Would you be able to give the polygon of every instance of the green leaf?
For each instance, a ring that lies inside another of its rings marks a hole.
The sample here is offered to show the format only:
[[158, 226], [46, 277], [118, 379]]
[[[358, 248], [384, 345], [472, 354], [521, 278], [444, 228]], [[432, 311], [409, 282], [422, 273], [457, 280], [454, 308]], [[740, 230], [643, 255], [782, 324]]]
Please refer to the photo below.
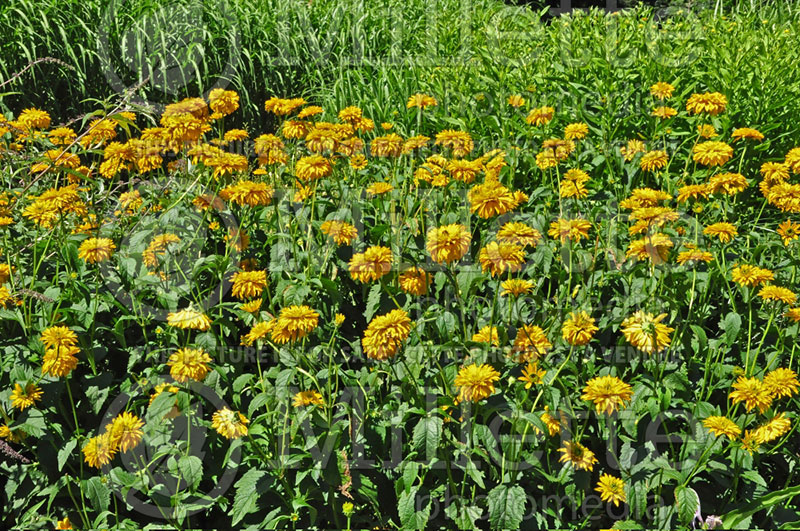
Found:
[[690, 523], [694, 519], [695, 515], [700, 507], [700, 502], [698, 494], [691, 488], [683, 486], [678, 486], [675, 490], [675, 500], [677, 513], [680, 523], [685, 525]]
[[473, 505], [466, 505], [464, 501], [460, 500], [459, 498], [455, 498], [453, 502], [446, 506], [445, 512], [448, 517], [455, 522], [458, 529], [476, 529], [475, 521], [481, 517], [482, 512], [481, 508]]
[[724, 319], [720, 323], [720, 327], [725, 333], [725, 345], [732, 346], [739, 334], [741, 327], [741, 318], [738, 314], [731, 312], [726, 315]]
[[61, 471], [66, 461], [78, 443], [76, 439], [71, 439], [65, 443], [63, 447], [58, 451], [57, 457], [58, 471]]
[[414, 429], [413, 438], [414, 447], [420, 454], [424, 455], [425, 461], [436, 460], [436, 452], [438, 448], [442, 432], [443, 421], [439, 416], [422, 417]]
[[757, 499], [739, 508], [727, 513], [721, 516], [724, 529], [738, 529], [741, 524], [748, 518], [755, 513], [761, 510], [766, 509], [793, 497], [800, 495], [800, 485], [773, 492]]
[[178, 462], [178, 467], [184, 480], [187, 482], [190, 487], [195, 488], [202, 478], [202, 462], [198, 457], [189, 455], [191, 456], [182, 456]]
[[425, 529], [431, 512], [431, 503], [429, 498], [427, 505], [418, 511], [416, 510], [417, 504], [417, 497], [418, 487], [414, 487], [408, 491], [402, 493], [398, 502], [398, 512], [402, 525], [404, 529]]
[[171, 393], [165, 392], [158, 395], [149, 406], [145, 415], [147, 423], [154, 422], [160, 423], [167, 413], [171, 411], [175, 403], [175, 395]]
[[257, 509], [258, 491], [256, 488], [257, 483], [266, 473], [257, 469], [250, 469], [236, 482], [234, 500], [231, 512], [232, 522], [233, 527], [238, 523], [248, 514], [252, 513]]
[[523, 518], [526, 501], [524, 490], [518, 486], [499, 485], [490, 491], [487, 497], [489, 516], [489, 521], [492, 527], [496, 529], [518, 529]]
[[641, 525], [631, 520], [621, 520], [623, 521], [618, 521], [614, 523], [612, 529], [619, 530], [639, 530], [643, 529]]
[[367, 322], [371, 321], [372, 317], [374, 316], [380, 305], [381, 295], [381, 290], [382, 286], [379, 283], [372, 286], [369, 292], [367, 299], [367, 303], [365, 311], [365, 318]]
[[95, 510], [100, 511], [104, 511], [108, 509], [110, 501], [110, 491], [106, 485], [102, 482], [101, 478], [95, 476], [84, 482], [84, 490], [89, 500], [92, 504]]

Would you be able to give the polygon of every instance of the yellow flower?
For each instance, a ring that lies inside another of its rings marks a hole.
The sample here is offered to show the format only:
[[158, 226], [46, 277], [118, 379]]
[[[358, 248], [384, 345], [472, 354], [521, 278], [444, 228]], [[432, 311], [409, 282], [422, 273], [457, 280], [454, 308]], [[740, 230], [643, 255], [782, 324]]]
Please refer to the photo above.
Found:
[[293, 398], [293, 405], [296, 407], [302, 407], [310, 405], [323, 405], [324, 403], [323, 396], [317, 391], [302, 391], [295, 394]]
[[251, 299], [256, 297], [260, 297], [264, 289], [267, 285], [266, 270], [258, 270], [256, 271], [236, 272], [231, 279], [233, 283], [232, 291], [232, 295], [240, 300]]
[[107, 238], [90, 238], [82, 242], [78, 250], [78, 257], [89, 263], [98, 263], [109, 259], [116, 247], [112, 240]]
[[51, 119], [49, 114], [45, 111], [34, 108], [29, 108], [23, 110], [19, 115], [17, 119], [18, 123], [26, 128], [43, 129], [50, 127]]
[[[540, 416], [540, 420], [544, 423], [547, 428], [549, 435], [553, 436], [557, 434], [561, 431], [561, 421], [554, 418], [549, 412], [549, 406], [545, 406], [545, 412]], [[534, 427], [538, 434], [539, 430]]]
[[231, 142], [242, 141], [249, 138], [249, 134], [246, 130], [238, 129], [233, 129], [226, 131], [223, 138], [227, 142]]
[[407, 103], [407, 108], [412, 108], [417, 107], [421, 109], [431, 106], [437, 106], [437, 100], [429, 95], [422, 93], [417, 93], [409, 96]]
[[662, 150], [656, 150], [654, 151], [649, 151], [643, 155], [640, 161], [640, 166], [643, 171], [650, 171], [650, 172], [665, 168], [668, 162], [668, 156], [666, 152]]
[[299, 159], [295, 164], [295, 176], [302, 181], [309, 181], [319, 179], [330, 175], [332, 171], [332, 167], [328, 159], [320, 155], [310, 155]]
[[362, 339], [362, 346], [367, 357], [377, 360], [386, 360], [395, 356], [403, 342], [408, 338], [411, 328], [411, 321], [407, 313], [401, 309], [395, 309], [386, 314], [374, 317], [369, 323]]
[[203, 349], [182, 348], [171, 355], [167, 364], [170, 368], [170, 374], [177, 382], [185, 382], [189, 379], [199, 381], [205, 378], [210, 369], [208, 365], [211, 361], [210, 357]]
[[636, 260], [643, 261], [649, 259], [653, 264], [658, 265], [667, 261], [669, 250], [675, 245], [666, 234], [660, 233], [654, 233], [637, 240], [632, 241], [626, 251], [626, 258], [634, 257]]
[[72, 530], [73, 528], [70, 521], [68, 517], [63, 518], [65, 519], [59, 520], [57, 521], [55, 529], [58, 531], [63, 530]]
[[220, 88], [216, 88], [211, 90], [209, 94], [209, 106], [215, 113], [219, 113], [224, 116], [233, 113], [239, 106], [239, 95], [234, 91], [225, 90]]
[[377, 137], [373, 139], [370, 145], [370, 153], [375, 156], [380, 157], [397, 157], [402, 154], [404, 139], [394, 132], [386, 135]]
[[515, 279], [504, 280], [501, 284], [502, 291], [500, 292], [500, 296], [512, 295], [513, 296], [518, 296], [531, 293], [534, 286], [533, 282], [523, 279]]
[[534, 385], [538, 385], [543, 383], [543, 378], [547, 371], [538, 368], [538, 364], [534, 362], [532, 363], [528, 363], [522, 371], [522, 376], [518, 377], [519, 381], [525, 382], [525, 389], [530, 389]]
[[523, 106], [526, 102], [522, 96], [518, 94], [508, 96], [507, 101], [510, 106], [517, 108]]
[[256, 299], [242, 304], [238, 308], [241, 310], [248, 313], [255, 314], [259, 312], [261, 308], [263, 301], [260, 299]]
[[713, 260], [713, 254], [709, 252], [698, 250], [700, 249], [689, 249], [678, 254], [677, 261], [680, 265], [684, 265], [688, 262], [692, 261], [695, 262], [699, 262], [701, 261], [707, 263]]
[[401, 274], [398, 279], [401, 289], [407, 293], [414, 295], [425, 295], [428, 291], [429, 286], [432, 280], [432, 276], [424, 270], [418, 267], [412, 267]]
[[626, 495], [624, 490], [625, 484], [623, 480], [608, 474], [602, 474], [600, 477], [595, 490], [600, 493], [600, 496], [603, 501], [611, 502], [616, 506], [626, 501]]
[[593, 471], [593, 465], [598, 462], [593, 452], [578, 442], [572, 441], [566, 441], [558, 451], [563, 454], [559, 459], [559, 462], [569, 462], [575, 469]]
[[529, 246], [536, 246], [542, 237], [539, 231], [521, 222], [508, 222], [498, 231], [497, 236], [498, 243], [513, 243], [524, 247]]
[[766, 285], [761, 288], [758, 294], [762, 299], [767, 300], [780, 301], [790, 305], [795, 303], [797, 299], [797, 295], [789, 289], [772, 285]]
[[764, 386], [763, 382], [754, 377], [748, 378], [741, 375], [733, 385], [734, 390], [730, 392], [729, 397], [735, 405], [743, 401], [748, 412], [756, 407], [763, 414], [771, 405], [773, 398], [768, 389]]
[[731, 135], [733, 141], [744, 139], [750, 139], [759, 141], [763, 140], [764, 136], [761, 132], [755, 129], [747, 127], [738, 128], [733, 131]]
[[728, 162], [733, 155], [733, 148], [724, 142], [714, 141], [708, 141], [696, 145], [693, 149], [693, 161], [706, 166], [719, 166]]
[[144, 424], [140, 418], [128, 412], [124, 412], [114, 418], [112, 422], [106, 425], [106, 431], [110, 434], [113, 445], [119, 448], [120, 451], [125, 452], [136, 447], [141, 441], [143, 434], [141, 429]]
[[797, 375], [793, 370], [785, 368], [777, 368], [766, 375], [763, 380], [764, 387], [769, 394], [776, 398], [787, 397], [797, 393], [800, 386]]
[[632, 139], [627, 142], [626, 146], [620, 148], [620, 152], [623, 156], [624, 160], [629, 162], [633, 160], [633, 159], [637, 153], [642, 153], [646, 151], [646, 147], [645, 143], [640, 140]]
[[345, 316], [344, 315], [340, 313], [336, 313], [334, 318], [334, 322], [337, 327], [342, 325], [343, 324], [345, 320]]
[[468, 251], [471, 239], [470, 234], [464, 225], [456, 224], [451, 224], [435, 228], [430, 229], [427, 234], [426, 247], [434, 261], [440, 263], [450, 263], [463, 257]]
[[716, 174], [709, 179], [708, 186], [709, 192], [714, 194], [722, 192], [728, 195], [734, 195], [746, 189], [749, 185], [746, 178], [742, 175], [738, 173], [727, 172], [727, 173]]
[[503, 214], [513, 209], [516, 205], [512, 192], [497, 181], [490, 180], [484, 183], [474, 186], [468, 193], [468, 197], [470, 204], [470, 211], [477, 214], [481, 218], [487, 219], [494, 216]]
[[491, 242], [480, 250], [479, 259], [483, 271], [489, 271], [492, 276], [498, 276], [502, 274], [506, 271], [513, 272], [519, 271], [522, 267], [524, 259], [524, 254], [521, 247], [516, 244]]
[[269, 205], [274, 193], [274, 189], [265, 183], [246, 180], [241, 180], [234, 185], [229, 186], [220, 190], [219, 197], [223, 199], [237, 204], [241, 206], [248, 206], [253, 207], [261, 205]]
[[548, 235], [553, 238], [559, 238], [562, 244], [571, 239], [574, 242], [578, 242], [583, 238], [587, 238], [589, 229], [591, 228], [591, 223], [586, 220], [578, 218], [569, 220], [567, 219], [559, 218], [556, 222], [552, 222], [548, 231]]
[[24, 388], [18, 383], [16, 383], [10, 397], [12, 404], [12, 406], [22, 411], [28, 407], [34, 406], [36, 402], [41, 400], [42, 392], [41, 388], [33, 384], [29, 383]]
[[576, 123], [572, 123], [567, 125], [564, 130], [564, 140], [572, 140], [581, 139], [585, 138], [589, 131], [587, 124], [580, 122]]
[[42, 362], [42, 374], [48, 374], [55, 377], [61, 377], [69, 375], [77, 366], [78, 361], [75, 356], [81, 351], [78, 347], [66, 346], [58, 346], [46, 349]]
[[697, 185], [687, 185], [679, 188], [677, 200], [680, 203], [684, 202], [690, 199], [697, 199], [701, 198], [706, 199], [711, 192], [707, 184], [701, 184]]
[[752, 455], [753, 452], [759, 448], [759, 444], [755, 436], [755, 432], [751, 430], [747, 430], [745, 433], [741, 443], [741, 447], [745, 450]]
[[91, 467], [99, 468], [109, 463], [113, 458], [117, 451], [117, 447], [113, 440], [110, 432], [106, 432], [101, 435], [90, 438], [86, 445], [81, 449], [84, 455], [84, 459]]
[[611, 414], [625, 405], [625, 402], [630, 401], [633, 393], [631, 386], [614, 376], [602, 376], [591, 379], [586, 385], [583, 390], [582, 400], [586, 400], [594, 402], [597, 412], [602, 413]]
[[288, 99], [273, 97], [265, 102], [265, 110], [273, 113], [279, 116], [287, 115], [292, 113], [298, 108], [306, 104], [306, 100], [303, 98], [294, 98]]
[[765, 444], [781, 437], [791, 429], [791, 420], [786, 417], [785, 413], [781, 413], [774, 417], [754, 430], [753, 437], [757, 442], [759, 444]]
[[264, 338], [271, 333], [277, 321], [273, 320], [268, 322], [259, 322], [252, 326], [250, 331], [242, 337], [241, 345], [252, 346], [254, 342]]
[[387, 274], [391, 271], [392, 256], [390, 248], [380, 246], [371, 246], [363, 253], [357, 253], [353, 255], [349, 263], [349, 271], [352, 278], [361, 282], [365, 283], [377, 280]]
[[732, 240], [733, 237], [739, 235], [736, 226], [727, 222], [720, 222], [708, 226], [703, 229], [703, 234], [712, 237], [718, 237], [721, 243], [726, 243]]
[[247, 425], [249, 421], [243, 414], [237, 411], [233, 411], [226, 406], [212, 415], [212, 427], [221, 435], [229, 439], [236, 439], [248, 434], [248, 430]]
[[394, 189], [392, 185], [388, 183], [382, 182], [376, 182], [367, 187], [366, 192], [371, 195], [382, 195], [392, 191]]
[[671, 118], [677, 115], [677, 110], [671, 107], [665, 106], [661, 106], [654, 109], [651, 114], [656, 117], [660, 118], [663, 120]]
[[462, 367], [455, 378], [454, 383], [459, 390], [458, 400], [461, 402], [469, 401], [478, 402], [494, 393], [495, 390], [494, 383], [499, 380], [500, 375], [492, 366], [485, 364], [474, 364]]
[[774, 275], [772, 271], [762, 268], [745, 264], [735, 267], [732, 271], [732, 280], [737, 283], [743, 286], [754, 287], [766, 282], [774, 280]]
[[725, 96], [717, 92], [711, 93], [696, 93], [691, 95], [686, 104], [687, 111], [692, 114], [697, 114], [706, 113], [712, 116], [719, 114], [725, 111], [728, 101]]
[[538, 126], [544, 125], [548, 123], [552, 120], [555, 111], [554, 107], [544, 106], [543, 107], [532, 109], [526, 118], [526, 121], [529, 125]]
[[77, 336], [75, 332], [64, 326], [54, 326], [43, 331], [40, 337], [41, 340], [47, 348], [52, 349], [62, 347], [74, 347], [77, 343]]
[[0, 264], [0, 284], [6, 283], [11, 278], [12, 268], [7, 264]]
[[466, 156], [474, 149], [474, 143], [469, 133], [461, 131], [451, 130], [444, 130], [436, 134], [435, 145], [439, 145], [443, 148], [450, 148], [453, 156], [459, 158]]
[[703, 426], [705, 427], [716, 436], [726, 436], [731, 440], [735, 440], [741, 433], [741, 428], [736, 423], [724, 416], [711, 416], [703, 420]]
[[476, 333], [472, 337], [472, 341], [480, 343], [490, 343], [495, 346], [499, 346], [499, 337], [497, 328], [492, 326], [492, 328], [488, 325], [483, 327]]
[[591, 340], [593, 336], [599, 329], [595, 324], [595, 320], [585, 311], [571, 312], [569, 318], [565, 320], [562, 326], [562, 336], [567, 343], [574, 346], [580, 346], [585, 345]]
[[296, 341], [306, 336], [318, 326], [319, 318], [319, 314], [309, 306], [305, 305], [294, 305], [282, 309], [271, 330], [271, 336], [273, 341], [280, 344]]
[[349, 245], [354, 240], [358, 233], [356, 227], [350, 224], [342, 221], [333, 220], [329, 220], [322, 223], [320, 230], [325, 234], [331, 236], [336, 244], [341, 245]]
[[717, 132], [713, 125], [709, 124], [702, 124], [698, 126], [698, 136], [705, 138], [711, 138], [717, 136]]
[[635, 347], [648, 354], [652, 354], [661, 351], [670, 344], [671, 340], [669, 334], [675, 330], [661, 323], [661, 321], [668, 315], [665, 313], [655, 316], [653, 314], [642, 311], [638, 311], [631, 316], [623, 320], [621, 329], [627, 341]]
[[800, 322], [800, 307], [796, 307], [790, 309], [785, 312], [784, 316], [790, 319], [795, 322]]
[[787, 220], [780, 224], [777, 230], [778, 235], [781, 237], [785, 246], [789, 245], [791, 241], [798, 239], [800, 236], [800, 223], [795, 223], [790, 220]]
[[203, 313], [188, 308], [177, 312], [170, 312], [167, 316], [167, 322], [169, 326], [185, 329], [193, 329], [203, 331], [207, 331], [211, 325], [210, 319]]
[[541, 357], [544, 357], [552, 346], [543, 329], [534, 325], [523, 325], [517, 332], [512, 349], [512, 354], [514, 354], [517, 362], [524, 362], [535, 361]]
[[660, 81], [650, 86], [650, 94], [660, 100], [669, 99], [675, 89], [674, 85], [664, 82]]

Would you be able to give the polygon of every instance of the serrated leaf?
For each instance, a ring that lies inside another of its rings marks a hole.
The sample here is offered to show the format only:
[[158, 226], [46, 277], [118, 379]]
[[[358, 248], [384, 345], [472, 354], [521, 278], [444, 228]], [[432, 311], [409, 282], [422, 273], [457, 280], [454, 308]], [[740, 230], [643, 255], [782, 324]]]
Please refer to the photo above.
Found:
[[680, 523], [685, 525], [690, 523], [694, 518], [700, 507], [700, 502], [698, 494], [691, 487], [679, 486], [675, 490], [675, 497], [676, 509]]
[[190, 456], [182, 456], [178, 462], [178, 468], [184, 480], [191, 487], [195, 488], [202, 478], [202, 461], [196, 456], [188, 455]]
[[77, 439], [71, 439], [65, 443], [63, 447], [58, 451], [57, 457], [58, 471], [61, 471], [66, 461], [69, 457], [77, 444]]
[[404, 529], [413, 529], [418, 530], [425, 529], [431, 512], [431, 503], [429, 498], [428, 504], [417, 512], [417, 497], [418, 487], [414, 487], [408, 491], [402, 493], [398, 501], [398, 512], [402, 525]]
[[489, 521], [493, 529], [518, 529], [523, 518], [526, 501], [524, 490], [518, 486], [498, 485], [488, 493], [487, 499], [489, 514]]
[[720, 327], [725, 333], [725, 342], [728, 346], [732, 346], [738, 336], [741, 328], [741, 318], [738, 314], [731, 312], [726, 315], [724, 319], [720, 322]]
[[432, 460], [436, 458], [436, 452], [438, 448], [442, 432], [443, 420], [439, 417], [432, 416], [428, 417], [422, 417], [414, 428], [413, 439], [414, 448], [423, 456], [426, 461]]
[[101, 478], [95, 476], [86, 481], [84, 487], [87, 497], [92, 504], [93, 508], [99, 511], [104, 511], [108, 509], [110, 501], [110, 491], [106, 485], [102, 482]]
[[250, 469], [234, 484], [235, 490], [234, 500], [230, 515], [232, 519], [232, 525], [234, 526], [240, 522], [245, 516], [257, 510], [258, 492], [256, 488], [257, 483], [266, 473], [257, 469]]

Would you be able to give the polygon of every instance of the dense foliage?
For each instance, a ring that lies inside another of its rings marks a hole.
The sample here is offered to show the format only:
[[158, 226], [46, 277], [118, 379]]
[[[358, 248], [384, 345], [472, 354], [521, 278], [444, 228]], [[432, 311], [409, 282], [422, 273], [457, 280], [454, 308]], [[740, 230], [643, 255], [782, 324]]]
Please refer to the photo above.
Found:
[[[346, 2], [232, 2], [205, 26], [177, 16], [158, 22], [141, 14], [161, 4], [137, 0], [120, 3], [111, 40], [133, 20], [192, 40], [192, 28], [207, 33], [190, 80], [140, 69], [151, 46], [126, 40], [135, 74], [117, 84], [99, 64], [100, 2], [52, 3], [39, 14], [23, 1], [1, 8], [5, 80], [0, 135], [0, 440], [5, 527], [36, 528], [248, 527], [260, 528], [573, 528], [791, 527], [800, 521], [798, 470], [797, 269], [800, 262], [800, 114], [796, 65], [799, 22], [792, 4], [726, 14], [679, 12], [660, 18], [645, 8], [619, 13], [576, 13], [541, 24], [539, 12], [487, 2], [430, 8], [412, 1], [395, 6], [407, 26], [375, 7], [362, 12]], [[272, 68], [266, 43], [292, 45], [293, 66]], [[64, 44], [64, 63], [39, 63], [10, 82], [11, 73]], [[237, 57], [229, 62], [223, 21], [238, 31]], [[325, 42], [333, 61], [312, 62], [311, 41]], [[370, 36], [364, 48], [352, 49], [353, 28]], [[361, 26], [341, 21], [358, 13]], [[175, 81], [165, 94], [157, 80]], [[57, 107], [62, 93], [75, 100]]]

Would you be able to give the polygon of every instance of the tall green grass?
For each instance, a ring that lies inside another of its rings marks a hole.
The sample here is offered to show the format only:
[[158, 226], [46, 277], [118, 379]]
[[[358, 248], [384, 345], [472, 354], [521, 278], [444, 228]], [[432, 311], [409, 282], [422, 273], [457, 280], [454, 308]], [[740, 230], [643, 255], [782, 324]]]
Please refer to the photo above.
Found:
[[[3, 90], [13, 92], [0, 100], [6, 111], [36, 104], [63, 119], [96, 109], [96, 101], [149, 79], [137, 95], [147, 102], [162, 103], [206, 92], [218, 83], [241, 92], [243, 124], [261, 130], [270, 127], [261, 106], [268, 96], [308, 95], [331, 110], [357, 102], [377, 121], [391, 121], [393, 113], [406, 112], [396, 97], [425, 89], [435, 95], [457, 115], [469, 116], [467, 123], [439, 125], [486, 129], [506, 139], [504, 95], [521, 93], [534, 104], [565, 104], [582, 109], [574, 119], [586, 121], [604, 137], [623, 131], [631, 137], [643, 132], [650, 104], [645, 88], [657, 80], [675, 82], [682, 94], [703, 90], [720, 90], [730, 97], [729, 125], [761, 127], [781, 150], [800, 140], [800, 85], [796, 68], [800, 54], [800, 9], [797, 2], [705, 2], [706, 9], [691, 12], [638, 7], [615, 15], [592, 10], [544, 21], [543, 12], [494, 0], [225, 0], [213, 5], [187, 0], [14, 0], [0, 7], [0, 79], [7, 79], [37, 57], [52, 56], [70, 65], [39, 64]], [[643, 113], [629, 113], [632, 106], [642, 107]], [[770, 131], [778, 123], [785, 124], [780, 131]]]

